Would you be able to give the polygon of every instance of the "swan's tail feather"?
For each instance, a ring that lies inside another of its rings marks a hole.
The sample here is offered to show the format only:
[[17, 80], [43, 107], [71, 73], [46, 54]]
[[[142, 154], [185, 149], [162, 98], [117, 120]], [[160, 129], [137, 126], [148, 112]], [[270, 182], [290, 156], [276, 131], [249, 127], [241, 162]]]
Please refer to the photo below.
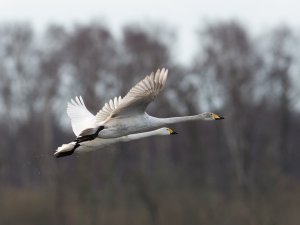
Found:
[[58, 148], [54, 154], [55, 157], [58, 158], [70, 155], [72, 155], [77, 147], [79, 146], [79, 143], [74, 142], [70, 142], [72, 143], [64, 144], [60, 147], [58, 147]]

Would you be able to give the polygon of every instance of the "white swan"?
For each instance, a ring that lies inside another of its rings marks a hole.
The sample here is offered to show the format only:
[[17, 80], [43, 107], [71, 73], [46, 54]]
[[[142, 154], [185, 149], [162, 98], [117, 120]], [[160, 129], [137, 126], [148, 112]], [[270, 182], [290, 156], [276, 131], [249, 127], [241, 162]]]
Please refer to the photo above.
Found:
[[[159, 129], [147, 132], [146, 132], [135, 134], [128, 135], [116, 138], [104, 139], [100, 138], [96, 138], [93, 140], [80, 143], [79, 144], [75, 142], [76, 141], [67, 144], [63, 144], [62, 146], [58, 148], [54, 154], [57, 158], [70, 155], [74, 153], [79, 153], [93, 151], [116, 143], [123, 142], [127, 142], [152, 136], [166, 135], [170, 135], [177, 134], [176, 132], [169, 128], [164, 127]], [[79, 146], [75, 148], [76, 145], [80, 145]]]
[[168, 71], [164, 69], [160, 70], [158, 69], [155, 75], [153, 72], [137, 84], [126, 94], [124, 98], [116, 97], [105, 104], [103, 108], [95, 116], [88, 111], [81, 97], [77, 97], [68, 104], [67, 112], [71, 120], [73, 130], [77, 137], [76, 143], [79, 143], [91, 140], [97, 137], [104, 138], [115, 138], [130, 134], [143, 132], [151, 130], [171, 124], [188, 121], [203, 120], [220, 120], [225, 118], [213, 113], [208, 112], [192, 116], [188, 116], [167, 118], [158, 118], [148, 115], [145, 111], [149, 103], [151, 103], [159, 94], [165, 85], [167, 77]]

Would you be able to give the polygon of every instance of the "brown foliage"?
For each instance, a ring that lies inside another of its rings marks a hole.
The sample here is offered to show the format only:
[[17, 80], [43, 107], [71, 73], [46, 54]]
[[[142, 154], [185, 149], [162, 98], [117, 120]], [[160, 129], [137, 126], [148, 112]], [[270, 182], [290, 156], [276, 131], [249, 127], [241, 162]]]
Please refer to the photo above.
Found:
[[[264, 36], [263, 40], [254, 38], [239, 24], [235, 22], [208, 24], [199, 34], [199, 50], [190, 69], [181, 65], [175, 66], [170, 48], [164, 40], [169, 39], [169, 34], [149, 29], [144, 29], [131, 26], [124, 28], [121, 40], [115, 38], [107, 27], [100, 24], [79, 25], [70, 30], [57, 26], [50, 26], [43, 38], [37, 38], [30, 25], [0, 26], [0, 131], [1, 135], [0, 176], [0, 224], [131, 224], [192, 224], [261, 224], [296, 224], [300, 219], [297, 208], [300, 200], [299, 185], [299, 111], [296, 107], [299, 85], [295, 81], [294, 73], [300, 73], [294, 63], [300, 61], [290, 46], [294, 46], [295, 34], [287, 28], [279, 28]], [[96, 112], [106, 100], [116, 95], [124, 95], [130, 86], [157, 67], [169, 67], [170, 73], [166, 89], [148, 111], [156, 116], [171, 116], [198, 113], [205, 110], [214, 111], [224, 115], [226, 119], [219, 123], [189, 123], [172, 126], [180, 134], [175, 137], [155, 137], [130, 143], [116, 145], [99, 151], [57, 160], [53, 156], [54, 148], [73, 139], [65, 110], [66, 102], [75, 95], [82, 95], [92, 112]]]

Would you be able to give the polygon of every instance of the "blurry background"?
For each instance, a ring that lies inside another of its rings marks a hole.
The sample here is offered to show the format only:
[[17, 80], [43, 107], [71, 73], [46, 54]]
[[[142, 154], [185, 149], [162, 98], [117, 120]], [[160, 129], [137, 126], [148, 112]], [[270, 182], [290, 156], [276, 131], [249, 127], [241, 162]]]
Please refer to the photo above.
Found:
[[[0, 224], [13, 225], [51, 224], [64, 225], [125, 224], [132, 225], [193, 224], [246, 225], [298, 225], [300, 220], [299, 208], [300, 202], [300, 138], [300, 101], [298, 97], [300, 93], [300, 24], [299, 3], [295, 1], [275, 1], [245, 2], [236, 0], [218, 1], [116, 1], [103, 1], [87, 0], [79, 2], [71, 1], [29, 0], [25, 1], [0, 0], [0, 9]], [[158, 99], [149, 108], [149, 113], [161, 117], [196, 114], [205, 110], [222, 114], [227, 119], [217, 122], [189, 123], [171, 126], [180, 134], [173, 137], [155, 137], [130, 143], [120, 144], [95, 152], [58, 159], [53, 158], [54, 149], [74, 139], [69, 120], [66, 114], [66, 102], [76, 95], [82, 95], [89, 109], [95, 114], [110, 97], [126, 94], [129, 88], [152, 71], [162, 67], [169, 68], [169, 76], [166, 88]]]

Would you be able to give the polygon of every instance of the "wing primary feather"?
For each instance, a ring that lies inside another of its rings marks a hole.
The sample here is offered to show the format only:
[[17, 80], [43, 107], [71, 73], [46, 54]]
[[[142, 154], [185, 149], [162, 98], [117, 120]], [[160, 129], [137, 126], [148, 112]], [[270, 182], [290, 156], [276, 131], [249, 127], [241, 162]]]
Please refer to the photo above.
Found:
[[71, 98], [71, 103], [74, 105], [76, 105], [76, 102], [72, 99]]
[[81, 105], [79, 99], [77, 95], [76, 97], [76, 103], [79, 105]]
[[159, 78], [155, 73], [155, 76], [153, 72], [151, 73], [154, 75], [154, 79], [156, 83], [159, 83]]
[[82, 96], [80, 96], [80, 100], [83, 106], [86, 107], [84, 102], [82, 98]]
[[156, 72], [152, 72], [134, 86], [130, 90], [123, 99], [121, 96], [112, 99], [105, 103], [103, 108], [97, 113], [96, 118], [96, 123], [98, 124], [110, 117], [126, 116], [130, 116], [131, 117], [135, 115], [144, 113], [146, 108], [151, 101], [153, 101], [163, 88], [166, 82], [168, 70], [164, 68], [156, 70]]
[[154, 81], [154, 73], [152, 71], [150, 75], [149, 74], [150, 79]]
[[162, 81], [164, 69], [162, 69], [162, 70], [158, 75], [159, 79], [159, 83], [162, 83]]
[[159, 82], [161, 82], [160, 78], [160, 74], [161, 74], [159, 69], [158, 69], [155, 75], [157, 78], [158, 76]]
[[114, 109], [114, 105], [112, 99], [110, 99], [109, 104], [110, 108], [113, 109]]
[[67, 108], [67, 113], [71, 121], [72, 128], [76, 136], [77, 136], [84, 130], [88, 128], [96, 126], [95, 125], [95, 116], [91, 113], [87, 109], [81, 96], [77, 97], [76, 95], [75, 100], [71, 99], [69, 103], [68, 101]]
[[162, 85], [165, 85], [167, 78], [168, 74], [168, 70], [166, 70], [163, 77]]
[[[143, 91], [147, 89], [147, 87], [142, 80], [139, 84], [136, 85], [140, 86], [143, 90]], [[129, 93], [130, 93], [130, 92], [129, 91]]]
[[115, 97], [114, 100], [114, 109], [117, 107], [118, 101], [117, 97]]

